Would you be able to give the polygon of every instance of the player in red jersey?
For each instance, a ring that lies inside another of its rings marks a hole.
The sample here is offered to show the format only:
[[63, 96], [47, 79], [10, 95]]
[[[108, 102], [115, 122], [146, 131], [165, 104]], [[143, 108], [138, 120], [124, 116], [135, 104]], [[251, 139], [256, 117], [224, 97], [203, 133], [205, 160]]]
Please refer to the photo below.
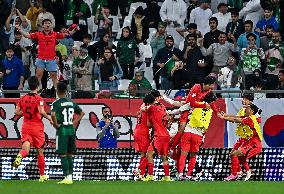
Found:
[[145, 96], [145, 102], [147, 102], [147, 105], [151, 105], [146, 109], [149, 113], [148, 127], [153, 127], [154, 131], [154, 138], [149, 147], [147, 152], [148, 164], [148, 174], [149, 174], [145, 179], [144, 177], [143, 181], [153, 181], [154, 179], [153, 174], [154, 164], [153, 157], [154, 159], [154, 154], [161, 156], [163, 163], [164, 171], [165, 175], [162, 179], [162, 181], [172, 181], [169, 174], [169, 164], [167, 156], [168, 155], [169, 143], [170, 138], [169, 133], [167, 129], [168, 125], [168, 115], [167, 115], [165, 106], [158, 101], [162, 98], [161, 97], [160, 92], [155, 90]]
[[[241, 160], [239, 159], [244, 158], [246, 162], [246, 160], [255, 156], [262, 152], [262, 135], [260, 125], [259, 126], [258, 113], [262, 111], [254, 104], [250, 104], [245, 110], [244, 116], [238, 117], [234, 116], [230, 116], [223, 114], [218, 115], [226, 121], [238, 123], [237, 129], [236, 130], [236, 134], [240, 136], [241, 138], [234, 147], [234, 148], [230, 154], [231, 156], [231, 175], [223, 180], [228, 181], [236, 180], [239, 176], [237, 175]], [[245, 180], [250, 179], [250, 175], [248, 179], [247, 176]]]
[[146, 112], [145, 103], [143, 103], [137, 113], [137, 123], [133, 134], [135, 143], [135, 150], [140, 153], [141, 153], [141, 156], [138, 168], [132, 173], [139, 179], [137, 180], [141, 180], [144, 177], [148, 161], [146, 156], [147, 150], [150, 144], [150, 139], [149, 128], [147, 125], [148, 116], [148, 112]]
[[51, 124], [53, 124], [51, 117], [47, 115], [44, 109], [44, 103], [42, 98], [37, 95], [39, 88], [39, 83], [38, 79], [34, 76], [33, 76], [28, 79], [28, 84], [31, 91], [26, 95], [20, 98], [20, 99], [16, 106], [15, 114], [19, 116], [23, 116], [24, 118], [21, 134], [22, 149], [18, 154], [14, 162], [13, 163], [13, 167], [18, 168], [21, 163], [22, 159], [26, 157], [29, 153], [31, 145], [32, 145], [36, 148], [37, 152], [38, 161], [38, 165], [40, 173], [40, 177], [39, 182], [47, 181], [48, 177], [44, 175], [44, 171], [45, 165], [43, 150], [45, 137], [44, 134], [44, 126], [41, 117], [42, 116], [50, 121]]

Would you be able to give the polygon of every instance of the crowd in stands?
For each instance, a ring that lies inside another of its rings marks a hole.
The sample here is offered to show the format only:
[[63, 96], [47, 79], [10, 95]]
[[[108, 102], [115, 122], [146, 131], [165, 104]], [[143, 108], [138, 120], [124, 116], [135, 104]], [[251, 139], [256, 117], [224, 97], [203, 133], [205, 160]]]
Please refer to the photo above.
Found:
[[[64, 36], [56, 36], [56, 54], [55, 61], [57, 65], [56, 72], [51, 69], [40, 67], [44, 70], [40, 76], [41, 85], [46, 97], [53, 96], [55, 79], [68, 84], [69, 89], [79, 91], [75, 97], [94, 97], [92, 90], [107, 90], [114, 91], [123, 88], [129, 90], [130, 96], [143, 97], [143, 91], [147, 91], [153, 88], [164, 90], [178, 90], [191, 88], [194, 84], [202, 82], [203, 78], [209, 74], [217, 78], [216, 90], [284, 90], [284, 46], [282, 42], [284, 17], [283, 0], [151, 0], [36, 0], [22, 1], [30, 6], [26, 10], [20, 7], [20, 1], [6, 0], [0, 0], [0, 74], [2, 90], [27, 90], [26, 83], [27, 78], [35, 74], [39, 78], [36, 63], [39, 44], [34, 36], [27, 38], [23, 34], [43, 31], [47, 19], [55, 32], [61, 32]], [[255, 93], [255, 98], [264, 98], [269, 97], [284, 98], [284, 92], [271, 94]], [[240, 94], [223, 92], [220, 97], [239, 98]], [[18, 98], [20, 93], [4, 93], [4, 97]], [[66, 34], [75, 23], [79, 29], [73, 34]], [[42, 45], [48, 54], [50, 48], [48, 44], [50, 40], [45, 36], [46, 46]], [[44, 59], [41, 64], [47, 63]]]

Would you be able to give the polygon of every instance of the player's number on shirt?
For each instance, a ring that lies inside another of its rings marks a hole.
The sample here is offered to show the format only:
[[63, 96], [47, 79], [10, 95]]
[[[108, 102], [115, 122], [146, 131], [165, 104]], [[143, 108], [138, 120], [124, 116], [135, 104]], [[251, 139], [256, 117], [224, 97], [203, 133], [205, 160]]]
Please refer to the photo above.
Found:
[[26, 107], [25, 112], [27, 116], [26, 115], [26, 119], [32, 119], [31, 107]]
[[73, 124], [74, 108], [64, 108], [64, 111], [63, 109], [62, 113], [64, 117], [63, 125], [71, 125]]

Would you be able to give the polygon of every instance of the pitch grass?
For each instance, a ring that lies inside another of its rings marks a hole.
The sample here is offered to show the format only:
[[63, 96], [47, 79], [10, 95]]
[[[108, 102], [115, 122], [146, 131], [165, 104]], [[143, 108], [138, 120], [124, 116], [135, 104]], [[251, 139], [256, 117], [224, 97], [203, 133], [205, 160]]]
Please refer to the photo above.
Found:
[[189, 194], [254, 194], [284, 194], [284, 182], [269, 182], [255, 181], [243, 182], [239, 181], [233, 182], [223, 182], [219, 181], [211, 182], [145, 182], [123, 181], [74, 181], [74, 185], [56, 185], [57, 181], [48, 181], [40, 184], [38, 181], [22, 181], [10, 180], [6, 181], [2, 180], [0, 183], [0, 193], [3, 194], [121, 194]]

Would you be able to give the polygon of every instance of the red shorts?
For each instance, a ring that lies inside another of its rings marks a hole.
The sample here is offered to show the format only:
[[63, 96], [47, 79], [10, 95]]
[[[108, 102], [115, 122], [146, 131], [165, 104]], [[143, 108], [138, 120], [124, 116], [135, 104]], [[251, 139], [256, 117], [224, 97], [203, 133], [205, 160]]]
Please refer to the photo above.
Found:
[[235, 144], [234, 144], [233, 148], [234, 150], [238, 150], [238, 149], [246, 140], [244, 138], [240, 138], [240, 140], [239, 138]]
[[148, 148], [150, 144], [150, 140], [149, 135], [145, 136], [146, 135], [134, 135], [135, 147], [136, 152], [141, 152], [146, 153]]
[[189, 132], [184, 132], [182, 137], [181, 140], [181, 150], [187, 152], [192, 152], [196, 153], [198, 152], [201, 145], [202, 145], [202, 141], [203, 137], [199, 135]]
[[42, 125], [23, 125], [21, 133], [21, 142], [24, 143], [25, 141], [29, 141], [31, 145], [38, 149], [38, 148], [42, 148], [44, 145], [45, 139], [44, 130], [44, 126]]
[[188, 121], [188, 119], [189, 111], [185, 111], [180, 114], [180, 119], [179, 119], [181, 123], [183, 122], [187, 123]]
[[241, 150], [243, 154], [244, 154], [247, 159], [251, 158], [261, 153], [262, 151], [262, 146], [261, 142], [257, 136], [255, 136], [250, 139], [242, 142], [244, 143], [237, 149], [240, 150]]
[[169, 145], [170, 137], [168, 136], [162, 136], [158, 137], [154, 137], [153, 141], [151, 142], [149, 148], [148, 146], [148, 151], [153, 151], [157, 152], [159, 156], [167, 156], [168, 154], [169, 149]]

